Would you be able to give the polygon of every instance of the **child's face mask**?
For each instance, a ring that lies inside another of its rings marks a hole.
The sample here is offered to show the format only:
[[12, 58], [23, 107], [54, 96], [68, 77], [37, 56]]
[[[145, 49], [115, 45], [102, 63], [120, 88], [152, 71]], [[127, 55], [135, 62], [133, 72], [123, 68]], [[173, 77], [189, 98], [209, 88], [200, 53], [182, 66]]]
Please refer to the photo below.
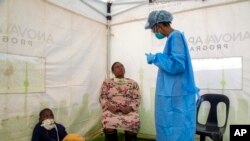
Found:
[[54, 128], [55, 127], [55, 123], [54, 119], [47, 119], [43, 121], [42, 122], [41, 126], [48, 130], [50, 130]]

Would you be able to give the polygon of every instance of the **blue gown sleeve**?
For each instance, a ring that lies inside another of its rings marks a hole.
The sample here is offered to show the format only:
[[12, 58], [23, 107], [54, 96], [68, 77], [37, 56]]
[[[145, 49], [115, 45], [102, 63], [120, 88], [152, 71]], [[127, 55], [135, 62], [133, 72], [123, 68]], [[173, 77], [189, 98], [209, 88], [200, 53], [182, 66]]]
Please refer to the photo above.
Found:
[[153, 64], [154, 64], [160, 69], [174, 75], [180, 73], [184, 72], [185, 68], [186, 57], [185, 52], [185, 44], [181, 33], [173, 33], [175, 34], [168, 39], [168, 40], [165, 48], [169, 48], [169, 52], [157, 53], [153, 62]]

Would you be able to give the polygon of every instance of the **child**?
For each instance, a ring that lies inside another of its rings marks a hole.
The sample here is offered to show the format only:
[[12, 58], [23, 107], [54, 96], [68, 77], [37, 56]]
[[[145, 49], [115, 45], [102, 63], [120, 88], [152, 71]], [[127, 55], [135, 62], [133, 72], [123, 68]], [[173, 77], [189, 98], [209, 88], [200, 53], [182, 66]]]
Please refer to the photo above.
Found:
[[62, 141], [63, 139], [67, 134], [67, 133], [64, 126], [55, 122], [54, 120], [54, 116], [52, 110], [48, 108], [44, 108], [46, 109], [41, 110], [39, 114], [39, 121], [36, 125], [33, 131], [32, 140], [33, 141]]

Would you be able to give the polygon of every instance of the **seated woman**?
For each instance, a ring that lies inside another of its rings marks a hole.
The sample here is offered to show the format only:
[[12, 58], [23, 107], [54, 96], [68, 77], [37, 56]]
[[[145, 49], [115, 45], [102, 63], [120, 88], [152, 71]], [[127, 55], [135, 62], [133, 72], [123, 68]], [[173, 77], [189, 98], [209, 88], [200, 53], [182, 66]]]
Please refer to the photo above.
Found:
[[39, 121], [34, 128], [32, 137], [32, 141], [62, 141], [63, 139], [67, 134], [67, 133], [64, 126], [55, 122], [53, 113], [51, 109], [46, 108], [42, 110], [41, 110], [39, 114]]
[[140, 122], [138, 110], [141, 98], [138, 84], [134, 80], [124, 77], [125, 69], [123, 65], [119, 62], [115, 62], [111, 68], [112, 72], [115, 76], [115, 78], [105, 80], [102, 85], [100, 93], [100, 98], [99, 98], [103, 111], [102, 118], [101, 123], [102, 121], [103, 130], [105, 134], [105, 141], [118, 141], [117, 133], [117, 129], [121, 129], [125, 131], [125, 141], [135, 141], [137, 140], [136, 136], [140, 127]]

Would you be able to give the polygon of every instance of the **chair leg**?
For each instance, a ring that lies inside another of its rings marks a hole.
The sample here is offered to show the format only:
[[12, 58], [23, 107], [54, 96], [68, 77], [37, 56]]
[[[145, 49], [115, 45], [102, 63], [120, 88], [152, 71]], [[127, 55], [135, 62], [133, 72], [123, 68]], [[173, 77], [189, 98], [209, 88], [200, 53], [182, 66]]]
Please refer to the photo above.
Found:
[[205, 135], [200, 135], [200, 141], [205, 141], [205, 137], [206, 139]]
[[222, 141], [222, 136], [213, 136], [213, 141]]

